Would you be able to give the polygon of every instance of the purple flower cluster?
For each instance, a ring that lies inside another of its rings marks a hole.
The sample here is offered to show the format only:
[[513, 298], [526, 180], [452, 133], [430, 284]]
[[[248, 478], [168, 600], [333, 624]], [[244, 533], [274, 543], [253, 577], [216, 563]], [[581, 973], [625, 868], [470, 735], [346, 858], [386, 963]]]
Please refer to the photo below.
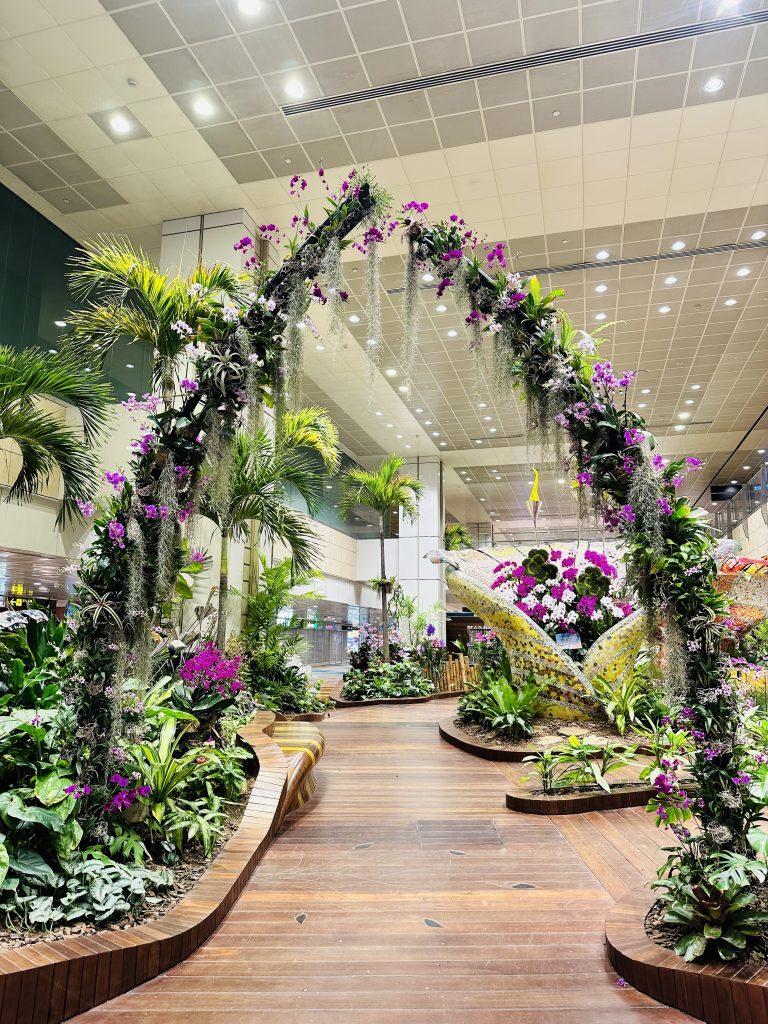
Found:
[[80, 800], [91, 793], [91, 787], [88, 785], [72, 784], [64, 788], [63, 792], [74, 797], [76, 800]]
[[118, 787], [118, 791], [112, 796], [105, 806], [105, 810], [109, 812], [118, 812], [126, 810], [138, 799], [145, 798], [150, 795], [152, 791], [150, 786], [142, 784], [136, 787], [131, 780], [122, 776], [118, 773], [114, 773], [109, 780]]
[[244, 689], [244, 684], [237, 679], [241, 661], [241, 657], [227, 659], [212, 641], [207, 641], [182, 665], [179, 674], [181, 679], [193, 687], [200, 687], [207, 691], [214, 690], [222, 696], [233, 696]]
[[87, 518], [90, 518], [94, 516], [96, 512], [96, 505], [91, 501], [84, 501], [80, 499], [76, 499], [76, 503], [82, 515]]
[[111, 519], [108, 525], [108, 534], [109, 538], [113, 544], [120, 549], [125, 549], [125, 544], [124, 540], [125, 534], [125, 526], [116, 519]]
[[116, 491], [119, 492], [126, 480], [126, 476], [120, 472], [105, 471], [104, 478]]

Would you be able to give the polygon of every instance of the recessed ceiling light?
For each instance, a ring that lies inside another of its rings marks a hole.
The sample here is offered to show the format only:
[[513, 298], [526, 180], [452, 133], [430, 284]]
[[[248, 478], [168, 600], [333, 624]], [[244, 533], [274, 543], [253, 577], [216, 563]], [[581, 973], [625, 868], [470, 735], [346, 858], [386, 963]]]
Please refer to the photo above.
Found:
[[402, 439], [403, 437], [403, 435], [402, 434], [398, 434], [395, 436], [399, 439]]
[[315, 345], [315, 350], [319, 352], [321, 352], [325, 350], [325, 346], [319, 343]]
[[489, 432], [493, 433], [497, 432], [497, 428], [493, 427], [491, 427], [490, 429], [489, 427]]
[[439, 441], [439, 446], [446, 446], [447, 444], [446, 442], [442, 441], [440, 443]]
[[599, 313], [595, 315], [595, 320], [598, 321], [602, 321], [606, 319], [606, 314], [604, 313]]
[[412, 445], [410, 444], [406, 444], [404, 447], [407, 449], [411, 449], [412, 447]]
[[120, 135], [124, 135], [130, 132], [132, 128], [132, 124], [123, 114], [115, 114], [110, 119], [110, 126], [114, 132]]
[[424, 423], [424, 425], [431, 426], [433, 421], [429, 420], [425, 420]]
[[439, 437], [440, 435], [441, 434], [437, 431], [432, 432], [432, 434], [433, 437]]
[[52, 348], [48, 350], [49, 355], [50, 354], [57, 354], [57, 350], [54, 348]]
[[665, 285], [673, 285], [677, 283], [678, 279], [675, 275], [671, 275], [666, 277], [664, 281]]
[[681, 419], [688, 419], [690, 418], [692, 414], [691, 413], [686, 411], [681, 411], [683, 412], [678, 413], [678, 418]]
[[658, 308], [658, 312], [661, 314], [666, 314], [670, 312], [671, 311], [671, 307], [667, 305], [663, 305]]
[[67, 325], [65, 321], [61, 320], [54, 320], [54, 325], [60, 328], [65, 328]]
[[738, 484], [738, 480], [734, 479], [733, 479], [729, 482], [734, 485]]
[[370, 347], [376, 346], [377, 342], [377, 340], [373, 338], [369, 338], [367, 341], [367, 345]]
[[356, 314], [351, 314], [348, 318], [349, 322], [355, 324], [356, 324], [360, 322], [360, 317]]
[[692, 405], [694, 404], [694, 400], [689, 399], [685, 401], [686, 406], [687, 405]]
[[743, 468], [745, 470], [750, 470], [751, 468], [752, 467], [748, 465], [744, 465]]
[[435, 307], [436, 308], [436, 312], [441, 313], [443, 313], [447, 311], [447, 306], [443, 304], [440, 304]]
[[764, 454], [766, 453], [766, 449], [759, 449], [757, 450], [758, 454]]
[[393, 424], [391, 423], [387, 423], [386, 426], [387, 428], [391, 429], [393, 428]]
[[434, 275], [428, 272], [422, 274], [422, 281], [426, 283], [432, 283], [434, 280]]
[[483, 417], [484, 421], [490, 421], [492, 420], [492, 416], [488, 415], [487, 415]]
[[559, 478], [557, 482], [562, 485], [563, 484], [566, 482], [564, 478]]
[[673, 426], [676, 431], [683, 431], [687, 428], [685, 424], [677, 424]]
[[126, 368], [132, 369], [135, 368], [134, 364], [130, 363], [127, 363], [125, 364]]
[[641, 390], [641, 394], [649, 394], [651, 393], [651, 389], [649, 388], [645, 388]]
[[194, 102], [193, 107], [194, 111], [199, 115], [203, 117], [208, 117], [214, 114], [214, 106], [207, 97], [200, 97]]
[[701, 389], [701, 385], [697, 384], [692, 384], [691, 386], [691, 390], [697, 391]]
[[415, 410], [416, 413], [421, 413], [424, 411], [423, 408], [419, 407], [418, 406]]
[[737, 300], [734, 298], [729, 298], [725, 300], [724, 305], [727, 306], [733, 306], [737, 304]]
[[457, 337], [458, 333], [456, 330], [450, 330], [446, 333], [449, 338], [453, 338]]
[[608, 259], [610, 256], [609, 250], [601, 249], [596, 254], [596, 259], [603, 261]]
[[476, 439], [475, 443], [479, 445], [480, 444], [482, 444], [482, 439]]
[[557, 119], [560, 115], [560, 111], [559, 109], [555, 109], [552, 112], [552, 116]]
[[647, 407], [646, 403], [639, 403], [638, 406], [639, 409], [643, 409]]
[[736, 275], [740, 277], [744, 277], [748, 276], [751, 272], [750, 267], [742, 267], [737, 270]]
[[723, 88], [725, 81], [721, 77], [713, 76], [706, 81], [704, 88], [708, 93], [714, 93], [718, 92]]
[[485, 497], [481, 497], [479, 500], [482, 502], [485, 502], [487, 499]]
[[285, 86], [285, 94], [292, 99], [300, 99], [304, 94], [304, 85], [297, 79], [293, 78], [288, 81]]
[[[494, 478], [498, 481], [501, 481], [502, 477], [501, 476], [497, 476]], [[531, 482], [532, 484], [532, 481]]]
[[481, 403], [478, 403], [478, 408], [485, 408], [487, 407], [487, 403], [483, 402], [479, 402]]
[[398, 391], [402, 393], [406, 393], [409, 389], [407, 385], [401, 385], [398, 387]]
[[672, 251], [680, 251], [686, 248], [686, 242], [683, 240], [676, 240], [671, 246]]
[[594, 291], [601, 294], [607, 291], [608, 285], [601, 283], [595, 287]]
[[377, 416], [381, 416], [384, 414], [380, 411], [376, 411], [375, 414]]
[[261, 7], [261, 0], [238, 0], [238, 9], [244, 14], [250, 16], [257, 14]]
[[751, 234], [751, 239], [757, 241], [764, 239], [766, 236], [766, 230], [758, 229]]

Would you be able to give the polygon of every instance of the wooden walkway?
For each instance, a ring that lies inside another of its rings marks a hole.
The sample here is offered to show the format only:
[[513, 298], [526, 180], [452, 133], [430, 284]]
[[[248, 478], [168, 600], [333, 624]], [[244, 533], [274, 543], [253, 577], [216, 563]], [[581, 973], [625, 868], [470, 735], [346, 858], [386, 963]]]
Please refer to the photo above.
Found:
[[138, 989], [76, 1019], [83, 1024], [511, 1024], [679, 1024], [694, 1020], [628, 988], [619, 988], [604, 956], [603, 918], [614, 897], [651, 876], [660, 859], [658, 835], [642, 809], [561, 818], [516, 815], [504, 808], [505, 777], [496, 765], [470, 757], [439, 739], [435, 722], [456, 705], [446, 700], [429, 704], [338, 711], [323, 726], [328, 750], [318, 770], [319, 787], [311, 804], [290, 819], [219, 931], [185, 963]]

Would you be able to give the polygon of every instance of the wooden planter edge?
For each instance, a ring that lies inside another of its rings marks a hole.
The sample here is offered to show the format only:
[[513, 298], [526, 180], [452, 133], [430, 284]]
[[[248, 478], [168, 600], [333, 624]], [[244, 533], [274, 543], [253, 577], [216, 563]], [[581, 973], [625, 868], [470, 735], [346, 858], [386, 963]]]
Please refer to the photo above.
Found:
[[709, 1024], [764, 1024], [768, 1017], [768, 969], [717, 963], [703, 964], [687, 963], [673, 951], [657, 944], [645, 932], [645, 919], [656, 898], [652, 891], [644, 886], [631, 891], [617, 902], [607, 914], [605, 929], [608, 957], [615, 971], [635, 988], [662, 1003], [680, 1010]]
[[508, 809], [521, 813], [547, 815], [564, 815], [616, 809], [645, 805], [655, 792], [652, 786], [638, 786], [630, 789], [591, 793], [575, 793], [561, 796], [535, 795], [525, 788], [515, 787], [506, 793], [506, 805]]
[[239, 826], [190, 891], [163, 917], [125, 930], [113, 930], [39, 943], [0, 952], [0, 1024], [58, 1024], [132, 989], [176, 965], [190, 955], [215, 931], [234, 903], [278, 831], [284, 808], [290, 805], [290, 795], [287, 791], [288, 767], [284, 753], [269, 735], [276, 719], [270, 712], [261, 712], [238, 733], [254, 750], [259, 762], [259, 771]]
[[401, 705], [427, 703], [432, 700], [460, 696], [467, 691], [437, 691], [423, 696], [404, 698], [380, 698], [362, 701], [349, 701], [341, 697], [340, 693], [344, 685], [342, 681], [331, 691], [330, 698], [337, 708], [354, 708], [381, 705]]

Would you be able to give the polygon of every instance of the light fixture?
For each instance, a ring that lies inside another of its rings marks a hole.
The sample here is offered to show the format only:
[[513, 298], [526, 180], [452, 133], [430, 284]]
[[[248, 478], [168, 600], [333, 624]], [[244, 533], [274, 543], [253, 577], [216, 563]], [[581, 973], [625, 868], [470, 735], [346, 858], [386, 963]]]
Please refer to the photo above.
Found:
[[766, 449], [758, 449], [757, 452], [759, 454], [764, 454], [766, 453]]
[[61, 328], [65, 328], [67, 325], [65, 321], [61, 320], [55, 320], [54, 323], [55, 326]]
[[391, 429], [393, 428], [393, 424], [391, 423], [387, 423], [386, 426], [387, 428]]
[[697, 391], [701, 389], [701, 385], [697, 384], [693, 384], [690, 386], [692, 390]]
[[360, 322], [360, 317], [356, 314], [351, 314], [348, 318], [349, 322], [355, 324], [356, 324]]
[[440, 304], [435, 307], [437, 313], [443, 313], [447, 311], [447, 306], [443, 304]]
[[439, 441], [439, 446], [441, 446], [442, 447], [447, 445], [447, 442], [441, 441], [440, 443]]
[[369, 338], [367, 341], [367, 345], [370, 347], [376, 346], [377, 342], [377, 340], [373, 338]]
[[424, 425], [428, 426], [432, 425], [432, 422], [434, 421], [429, 420], [425, 420], [424, 423]]
[[194, 102], [193, 107], [194, 111], [199, 115], [203, 117], [210, 117], [214, 112], [214, 106], [207, 97], [200, 97]]
[[643, 409], [647, 407], [646, 403], [639, 403], [638, 406], [639, 409]]
[[745, 465], [744, 464], [743, 469], [748, 471], [749, 470], [751, 469], [751, 466], [747, 465]]
[[758, 229], [751, 234], [751, 239], [757, 241], [764, 239], [766, 236], [766, 230]]
[[557, 119], [560, 115], [560, 111], [559, 109], [555, 109], [552, 112], [552, 116]]
[[748, 276], [751, 272], [750, 267], [742, 267], [737, 270], [736, 275], [740, 277], [744, 277]]
[[126, 368], [132, 369], [135, 368], [134, 364], [130, 363], [126, 363], [128, 364], [125, 364]]
[[238, 8], [240, 12], [248, 16], [252, 16], [258, 13], [261, 7], [261, 0], [238, 0]]
[[606, 284], [602, 283], [595, 287], [594, 291], [601, 294], [606, 292], [608, 287]]
[[407, 385], [401, 385], [398, 387], [398, 391], [402, 393], [408, 392], [409, 389]]
[[720, 77], [714, 76], [705, 81], [704, 90], [709, 93], [717, 93], [723, 88], [725, 81]]
[[304, 94], [304, 85], [297, 79], [293, 78], [288, 80], [285, 86], [285, 94], [292, 99], [300, 99]]
[[488, 415], [487, 415], [482, 418], [486, 421], [490, 421], [492, 420], [492, 416]]
[[440, 435], [441, 434], [437, 431], [432, 432], [432, 434], [433, 437], [439, 437]]
[[689, 412], [685, 411], [682, 412], [678, 413], [678, 418], [681, 419], [688, 419], [693, 415]]
[[737, 304], [737, 300], [734, 298], [729, 298], [725, 300], [724, 305], [727, 306], [733, 306]]
[[685, 400], [685, 404], [688, 405], [692, 405], [694, 404], [694, 400], [688, 399], [689, 400]]
[[671, 275], [666, 277], [664, 281], [665, 285], [673, 285], [677, 283], [678, 279], [675, 275]]
[[595, 320], [598, 321], [602, 321], [606, 319], [606, 314], [604, 313], [599, 313], [595, 315]]
[[680, 251], [686, 248], [686, 242], [683, 240], [677, 240], [671, 244], [671, 249], [674, 251]]
[[561, 485], [565, 484], [565, 482], [566, 482], [564, 478], [559, 478], [557, 482]]
[[489, 433], [493, 433], [497, 432], [497, 428], [493, 427], [489, 428]]
[[434, 280], [434, 275], [428, 272], [422, 274], [422, 281], [426, 283], [432, 283]]
[[376, 411], [375, 414], [377, 416], [381, 416], [384, 414], [380, 411]]
[[651, 393], [651, 389], [649, 388], [645, 388], [641, 389], [641, 394], [646, 394], [646, 395]]
[[454, 338], [458, 336], [458, 332], [455, 330], [449, 330], [446, 335], [450, 338]]
[[664, 305], [658, 308], [658, 312], [661, 314], [666, 314], [670, 312], [671, 311], [671, 307], [667, 305]]
[[111, 117], [109, 122], [110, 126], [115, 133], [119, 135], [124, 135], [130, 132], [132, 128], [131, 122], [122, 114], [116, 114]]
[[398, 434], [395, 436], [399, 439], [402, 439], [403, 437], [403, 435], [402, 434]]
[[673, 426], [676, 431], [683, 431], [687, 428], [685, 424], [677, 424]]
[[482, 439], [476, 439], [475, 442], [477, 445], [482, 444]]
[[418, 406], [415, 410], [416, 413], [421, 413], [424, 411], [423, 408], [419, 407]]
[[480, 499], [478, 499], [482, 502], [485, 502], [487, 499], [484, 497], [480, 497]]
[[325, 346], [319, 343], [315, 345], [315, 350], [319, 352], [321, 352], [325, 350]]
[[407, 449], [411, 449], [412, 447], [412, 445], [410, 444], [406, 444], [404, 447]]

